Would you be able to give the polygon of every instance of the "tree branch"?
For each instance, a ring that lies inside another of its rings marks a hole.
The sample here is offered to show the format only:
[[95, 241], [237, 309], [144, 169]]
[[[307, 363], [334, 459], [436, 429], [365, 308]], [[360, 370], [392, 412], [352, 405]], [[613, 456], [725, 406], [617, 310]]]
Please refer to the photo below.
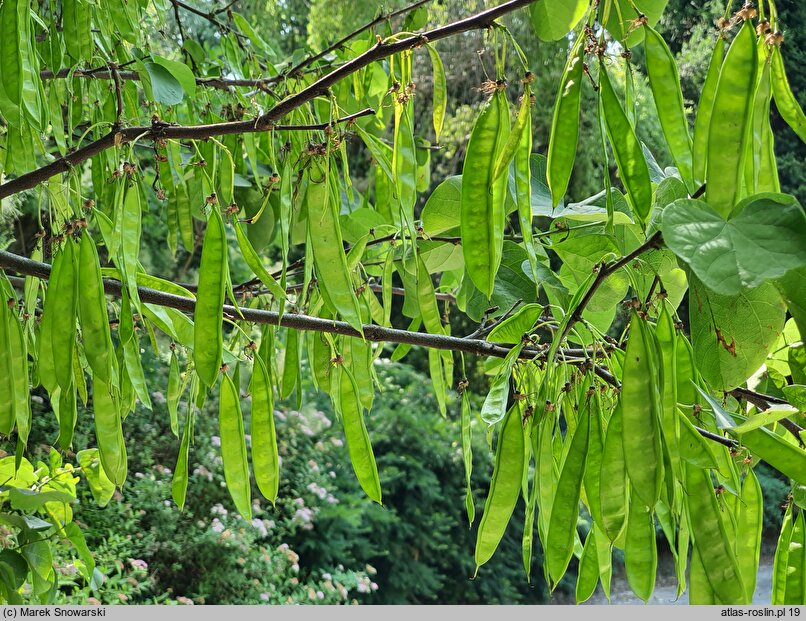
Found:
[[[363, 339], [374, 342], [402, 343], [435, 349], [455, 351], [485, 356], [506, 357], [512, 346], [480, 340], [403, 330], [370, 324], [362, 325]], [[346, 322], [320, 318], [301, 314], [284, 313], [281, 318], [278, 312], [241, 307], [240, 314], [234, 306], [226, 305], [222, 307], [222, 315], [233, 318], [241, 316], [246, 322], [279, 326], [304, 331], [323, 332], [351, 337], [361, 338], [361, 334]], [[47, 280], [50, 276], [51, 266], [0, 249], [0, 268], [10, 269], [20, 274]], [[139, 296], [142, 302], [176, 309], [191, 314], [195, 311], [195, 300], [145, 287], [138, 287]], [[120, 281], [104, 278], [105, 293], [119, 298], [124, 286]], [[519, 357], [528, 360], [545, 356], [545, 349], [524, 349]], [[585, 354], [586, 350], [571, 349], [562, 352], [572, 358]]]
[[[364, 340], [375, 342], [403, 343], [421, 347], [503, 358], [507, 356], [513, 346], [493, 343], [486, 341], [388, 328], [372, 324], [362, 326]], [[235, 307], [224, 304], [221, 315], [233, 318], [240, 316], [247, 322], [280, 326], [303, 331], [323, 332], [357, 338], [363, 336], [346, 322], [329, 320], [301, 314], [284, 313], [281, 318], [277, 312], [241, 307], [240, 312]], [[0, 269], [10, 269], [20, 274], [48, 280], [51, 272], [51, 265], [0, 250]], [[195, 312], [195, 300], [145, 287], [138, 287], [138, 294], [142, 302], [176, 309], [191, 314]], [[583, 356], [582, 360], [573, 360], [571, 364], [588, 365], [592, 362], [588, 357], [590, 350], [568, 349], [560, 351], [563, 356], [576, 357]], [[702, 436], [729, 447], [737, 446], [738, 442], [700, 428], [694, 427]], [[549, 348], [523, 348], [518, 358], [529, 360], [545, 358]], [[121, 297], [124, 284], [114, 279], [103, 279], [105, 293], [117, 297]], [[616, 388], [621, 388], [617, 379], [604, 368], [594, 363], [592, 367], [595, 374]]]
[[[442, 39], [468, 31], [490, 27], [497, 18], [533, 3], [537, 0], [510, 0], [498, 6], [467, 18], [427, 32], [391, 43], [380, 42], [365, 52], [322, 77], [309, 86], [281, 101], [257, 119], [192, 126], [174, 126], [156, 122], [149, 127], [131, 127], [112, 132], [76, 151], [47, 165], [0, 185], [0, 200], [14, 194], [34, 187], [53, 176], [64, 172], [106, 150], [139, 139], [179, 139], [202, 140], [215, 136], [269, 131], [279, 119], [317, 97], [327, 93], [328, 89], [337, 82], [372, 63], [401, 52], [415, 48], [427, 42]], [[180, 0], [170, 0], [176, 4]]]
[[[151, 127], [130, 127], [111, 132], [99, 139], [40, 168], [0, 185], [0, 200], [17, 193], [35, 187], [53, 176], [67, 171], [81, 163], [112, 147], [130, 142], [138, 138], [151, 139], [157, 138], [202, 140], [217, 134], [212, 128], [227, 126], [228, 131], [240, 126], [240, 131], [229, 131], [225, 133], [253, 133], [266, 130], [256, 128], [253, 121], [245, 121], [208, 125], [188, 126], [170, 125], [156, 120]], [[325, 123], [314, 125], [274, 125], [273, 129], [287, 131], [324, 129], [334, 123], [349, 123], [360, 117], [376, 114], [373, 109], [367, 108], [356, 113], [337, 119], [332, 123]]]

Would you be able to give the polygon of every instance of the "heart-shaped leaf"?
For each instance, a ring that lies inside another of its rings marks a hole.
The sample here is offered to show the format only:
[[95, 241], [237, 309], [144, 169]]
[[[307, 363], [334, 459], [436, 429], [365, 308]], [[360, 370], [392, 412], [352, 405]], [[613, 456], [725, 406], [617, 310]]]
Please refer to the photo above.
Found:
[[806, 217], [794, 196], [766, 193], [750, 197], [737, 206], [732, 217], [726, 221], [717, 212], [701, 201], [689, 199], [679, 199], [667, 207], [663, 213], [661, 228], [666, 245], [689, 265], [702, 282], [711, 290], [722, 295], [736, 295], [744, 289], [756, 288], [768, 280], [782, 277], [790, 270], [806, 265]]
[[156, 102], [167, 105], [175, 105], [182, 102], [184, 95], [184, 91], [181, 84], [173, 75], [170, 71], [163, 66], [154, 62], [148, 61], [143, 63], [150, 78], [153, 96]]
[[496, 326], [488, 335], [488, 341], [495, 342], [513, 344], [521, 343], [525, 334], [532, 330], [543, 311], [543, 307], [538, 304], [527, 304], [520, 309], [508, 318]]
[[742, 384], [757, 371], [767, 358], [768, 353], [783, 329], [785, 320], [785, 309], [775, 288], [769, 282], [755, 289], [743, 291], [734, 296], [722, 296], [709, 290], [693, 273], [690, 278], [689, 315], [694, 352], [697, 367], [705, 380], [717, 389], [730, 390]]
[[165, 68], [179, 83], [185, 92], [190, 97], [194, 97], [196, 90], [196, 79], [191, 69], [185, 64], [181, 62], [171, 60], [154, 54], [152, 58], [155, 63]]

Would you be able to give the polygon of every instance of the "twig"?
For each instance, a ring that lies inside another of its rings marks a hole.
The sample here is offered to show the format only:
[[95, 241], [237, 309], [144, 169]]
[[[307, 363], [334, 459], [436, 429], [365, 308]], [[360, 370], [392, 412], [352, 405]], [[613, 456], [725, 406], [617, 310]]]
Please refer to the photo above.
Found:
[[790, 405], [785, 399], [757, 392], [741, 387], [737, 387], [727, 393], [739, 400], [743, 399], [764, 410], [769, 409], [769, 404]]
[[471, 334], [463, 338], [472, 339], [479, 338], [485, 336], [491, 332], [495, 327], [499, 325], [511, 316], [517, 307], [521, 305], [523, 301], [522, 299], [517, 299], [513, 305], [499, 318], [486, 324], [482, 324], [478, 329]]
[[739, 442], [736, 440], [722, 436], [718, 434], [711, 432], [696, 426], [693, 428], [702, 436], [708, 439], [723, 445], [729, 448], [734, 448], [739, 446]]
[[656, 274], [654, 277], [644, 303], [644, 308], [648, 308], [652, 300], [654, 293], [655, 289], [660, 282], [660, 277]]
[[112, 132], [78, 150], [47, 165], [0, 185], [0, 199], [34, 187], [55, 175], [66, 172], [81, 163], [110, 148], [130, 142], [136, 139], [181, 139], [202, 140], [215, 136], [260, 132], [270, 130], [276, 121], [317, 97], [326, 93], [330, 87], [349, 75], [377, 61], [401, 52], [419, 47], [425, 43], [456, 35], [467, 31], [488, 28], [499, 18], [513, 11], [530, 5], [537, 0], [510, 0], [502, 4], [477, 14], [421, 34], [390, 43], [379, 42], [367, 51], [320, 78], [310, 85], [278, 103], [257, 119], [192, 126], [174, 126], [163, 124], [154, 124], [150, 127], [135, 127]]
[[706, 185], [702, 184], [691, 196], [692, 199], [697, 199], [704, 195], [706, 190]]
[[[511, 347], [486, 341], [388, 328], [376, 325], [363, 325], [363, 339], [374, 342], [402, 343], [436, 349], [503, 358], [509, 354]], [[240, 313], [245, 321], [286, 327], [297, 330], [322, 332], [360, 338], [362, 335], [346, 322], [336, 321], [300, 314], [284, 313], [281, 318], [277, 312], [242, 307]], [[7, 268], [22, 274], [48, 280], [52, 266], [0, 250], [0, 268]], [[195, 312], [195, 300], [143, 287], [138, 287], [139, 296], [142, 302], [173, 308], [188, 313]], [[107, 294], [117, 297], [121, 296], [124, 285], [119, 280], [103, 279], [104, 289]], [[695, 427], [698, 432], [705, 437], [726, 446], [737, 446], [738, 442]], [[546, 356], [548, 349], [523, 348], [519, 357], [523, 359], [537, 359]], [[592, 369], [603, 380], [616, 387], [620, 387], [616, 378], [601, 366], [594, 364]], [[562, 356], [575, 357], [586, 354], [587, 350], [561, 350]], [[238, 310], [225, 304], [222, 308], [222, 314], [238, 316]], [[570, 363], [581, 365], [590, 364], [590, 360], [586, 357]]]
[[[435, 298], [439, 301], [443, 301], [454, 304], [457, 301], [454, 295], [447, 293], [443, 293], [435, 292]], [[405, 297], [405, 289], [398, 287], [391, 287], [391, 292], [393, 296]], [[370, 283], [366, 285], [370, 290], [376, 292], [382, 292], [384, 288], [381, 284], [375, 283]], [[305, 286], [300, 283], [289, 286], [285, 288], [287, 292], [299, 291]], [[257, 293], [261, 294], [270, 292], [267, 289], [262, 289]]]
[[643, 253], [660, 247], [662, 243], [662, 237], [660, 232], [656, 232], [640, 246], [625, 256], [609, 263], [605, 263], [600, 266], [596, 277], [590, 287], [586, 292], [572, 313], [562, 333], [559, 338], [560, 342], [568, 335], [575, 324], [582, 318], [582, 314], [585, 308], [606, 278], [631, 262]]
[[179, 7], [176, 3], [173, 3], [173, 8], [175, 20], [176, 21], [182, 43], [184, 46], [184, 41], [187, 39], [186, 34], [184, 30], [183, 24], [180, 16]]
[[120, 127], [122, 117], [124, 108], [123, 107], [122, 89], [120, 77], [116, 66], [110, 63], [109, 70], [113, 78], [116, 97], [116, 117], [113, 125], [113, 129], [116, 129]]
[[221, 8], [214, 11], [213, 12], [214, 16], [219, 14], [224, 13], [230, 10], [230, 8], [236, 4], [238, 0], [231, 0], [227, 5]]
[[[394, 241], [405, 238], [398, 233], [392, 233], [381, 237], [368, 241], [366, 245], [368, 247]], [[437, 236], [431, 237], [427, 237], [423, 235], [419, 235], [416, 239], [424, 241], [431, 241], [458, 244], [462, 241], [460, 237], [441, 237]], [[242, 283], [233, 286], [233, 291], [237, 292], [243, 289], [259, 285], [261, 281], [256, 277]], [[302, 257], [286, 268], [286, 272], [304, 265], [304, 260]], [[280, 276], [282, 272], [276, 272], [271, 275], [276, 278]], [[452, 295], [450, 300], [455, 300]], [[349, 252], [349, 248], [344, 252]]]
[[293, 76], [301, 72], [303, 69], [332, 52], [343, 47], [347, 42], [365, 31], [387, 20], [404, 13], [409, 12], [430, 1], [431, 0], [420, 0], [413, 4], [388, 14], [382, 14], [357, 29], [346, 35], [339, 40], [320, 52], [304, 59], [284, 72], [284, 75]]
[[216, 13], [214, 12], [205, 12], [185, 3], [180, 0], [170, 0], [176, 12], [179, 7], [208, 21], [215, 26], [221, 31], [226, 33], [231, 30], [227, 25], [220, 21], [215, 17]]
[[[761, 411], [769, 410], [771, 405], [792, 405], [784, 399], [756, 392], [742, 387], [738, 387], [726, 393], [737, 399], [746, 401], [757, 407]], [[801, 434], [803, 428], [787, 418], [783, 418], [777, 422], [792, 435], [796, 438], [801, 447], [806, 447]]]
[[341, 117], [329, 122], [314, 124], [286, 125], [275, 125], [274, 129], [279, 131], [324, 130], [329, 127], [333, 127], [338, 124], [349, 124], [361, 117], [377, 114], [375, 110], [371, 108], [366, 108], [355, 113]]

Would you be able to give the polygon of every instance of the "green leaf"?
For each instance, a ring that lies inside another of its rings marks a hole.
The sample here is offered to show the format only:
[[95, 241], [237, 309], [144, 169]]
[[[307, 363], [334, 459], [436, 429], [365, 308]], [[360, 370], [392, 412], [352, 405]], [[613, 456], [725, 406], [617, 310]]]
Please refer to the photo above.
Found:
[[[521, 266], [528, 258], [527, 252], [522, 246], [510, 241], [504, 241], [501, 264], [496, 274], [493, 293], [489, 301], [479, 290], [473, 287], [469, 295], [466, 313], [475, 321], [480, 321], [485, 309], [491, 306], [498, 306], [501, 314], [511, 307], [519, 299], [526, 303], [535, 302], [535, 289], [534, 284], [528, 276], [529, 270], [523, 270]], [[466, 286], [473, 286], [466, 275]]]
[[21, 530], [26, 528], [34, 531], [41, 530], [45, 530], [52, 527], [53, 524], [38, 517], [33, 515], [0, 513], [0, 522], [17, 528]]
[[82, 573], [85, 579], [89, 582], [94, 579], [95, 565], [95, 561], [87, 545], [83, 533], [75, 521], [65, 525], [64, 530], [69, 540], [77, 552], [84, 565]]
[[795, 321], [801, 334], [806, 336], [806, 268], [800, 268], [795, 270], [789, 271], [786, 275], [779, 279], [775, 283], [784, 299], [788, 309]]
[[5, 549], [0, 552], [0, 572], [14, 590], [19, 589], [24, 583], [28, 575], [29, 568], [27, 563], [21, 554], [15, 550]]
[[542, 0], [531, 5], [530, 10], [533, 28], [538, 38], [544, 41], [554, 41], [560, 39], [575, 27], [582, 18], [589, 4], [588, 0]]
[[742, 384], [757, 371], [764, 362], [771, 347], [783, 329], [785, 320], [785, 310], [776, 290], [770, 283], [764, 284], [755, 289], [743, 291], [734, 296], [723, 296], [709, 291], [696, 276], [692, 275], [690, 281], [689, 309], [692, 340], [697, 367], [704, 379], [716, 389], [729, 390]]
[[89, 485], [94, 499], [100, 507], [104, 507], [113, 496], [115, 489], [115, 484], [109, 479], [101, 466], [101, 462], [98, 448], [93, 448], [80, 451], [76, 454], [77, 461], [81, 467]]
[[[564, 262], [560, 271], [561, 275], [568, 269], [576, 285], [581, 285], [588, 277], [594, 268], [603, 261], [620, 255], [618, 247], [611, 237], [603, 235], [599, 227], [593, 229], [586, 229], [575, 231], [565, 240], [554, 244], [552, 248]], [[588, 304], [587, 309], [597, 313], [613, 309], [617, 303], [623, 299], [629, 285], [629, 281], [625, 271], [620, 271], [606, 279]]]
[[423, 208], [421, 215], [424, 232], [429, 235], [439, 235], [445, 232], [460, 227], [460, 212], [462, 175], [456, 175], [447, 178], [434, 189]]
[[543, 307], [538, 304], [527, 304], [519, 309], [511, 316], [496, 326], [488, 335], [487, 340], [493, 342], [513, 344], [521, 343], [524, 336], [533, 329], [543, 311]]
[[152, 55], [152, 59], [156, 64], [161, 66], [168, 71], [175, 80], [180, 84], [182, 88], [189, 97], [193, 97], [196, 92], [196, 79], [191, 69], [184, 63], [175, 61], [156, 55]]
[[776, 404], [764, 411], [747, 418], [745, 422], [733, 428], [732, 432], [739, 435], [779, 421], [794, 414], [798, 414], [798, 410], [788, 405]]
[[806, 265], [806, 218], [796, 199], [788, 195], [765, 193], [748, 198], [737, 206], [733, 216], [726, 221], [715, 211], [703, 202], [689, 199], [679, 199], [664, 209], [661, 228], [667, 246], [686, 262], [709, 289], [721, 295], [736, 295], [743, 289], [752, 289], [771, 279], [782, 277], [790, 270]]
[[181, 84], [167, 68], [162, 65], [155, 62], [147, 61], [143, 63], [150, 78], [153, 96], [156, 102], [167, 105], [176, 105], [182, 102], [184, 95], [184, 90]]
[[763, 427], [752, 429], [747, 429], [741, 434], [737, 432], [747, 421], [745, 417], [729, 412], [722, 407], [718, 400], [698, 388], [699, 391], [711, 407], [715, 415], [719, 428], [734, 436], [738, 436], [741, 444], [781, 473], [800, 483], [806, 483], [806, 451], [796, 446], [779, 435]]
[[58, 502], [71, 503], [76, 499], [68, 493], [54, 490], [41, 492], [28, 489], [16, 488], [9, 489], [9, 500], [12, 508], [22, 511], [33, 511], [42, 507], [45, 503], [52, 502]]
[[53, 559], [49, 542], [41, 539], [34, 539], [26, 542], [21, 549], [24, 556], [30, 567], [34, 594], [40, 596], [49, 592], [55, 579], [55, 574], [53, 566]]
[[806, 412], [806, 385], [794, 384], [783, 388], [783, 392], [786, 399], [797, 409], [802, 412]]

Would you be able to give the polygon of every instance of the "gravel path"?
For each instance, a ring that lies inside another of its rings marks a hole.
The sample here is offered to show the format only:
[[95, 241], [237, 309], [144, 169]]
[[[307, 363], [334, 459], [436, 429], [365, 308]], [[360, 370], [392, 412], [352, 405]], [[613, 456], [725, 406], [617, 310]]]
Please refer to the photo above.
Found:
[[[677, 584], [673, 566], [667, 567], [665, 563], [659, 570], [655, 591], [648, 604], [673, 605], [681, 605], [688, 604], [688, 591], [684, 592], [676, 601]], [[773, 561], [772, 557], [761, 556], [756, 588], [753, 599], [753, 605], [769, 604], [771, 597]], [[613, 575], [611, 583], [611, 604], [621, 605], [644, 604], [641, 600], [632, 592], [623, 573]], [[600, 584], [593, 596], [585, 605], [608, 605], [607, 601]], [[561, 604], [568, 603], [573, 604], [573, 595], [569, 598], [557, 596], [552, 599], [551, 603]]]

